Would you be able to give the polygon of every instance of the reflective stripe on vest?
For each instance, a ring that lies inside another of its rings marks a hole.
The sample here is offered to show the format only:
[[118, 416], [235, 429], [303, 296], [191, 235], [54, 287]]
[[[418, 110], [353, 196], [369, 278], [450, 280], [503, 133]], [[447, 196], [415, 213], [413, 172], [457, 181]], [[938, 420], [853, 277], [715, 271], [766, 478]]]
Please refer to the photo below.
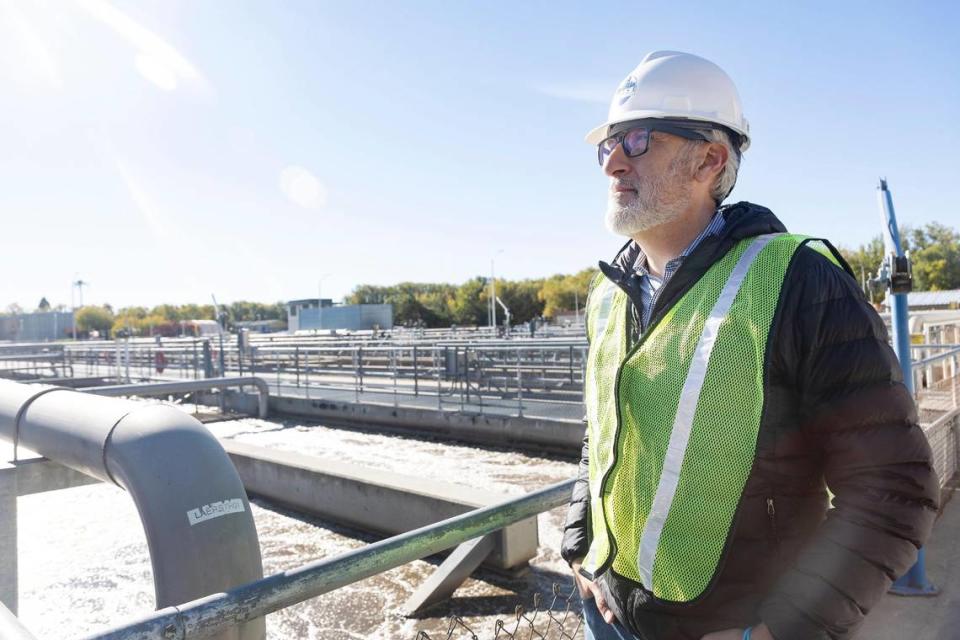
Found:
[[787, 267], [805, 238], [781, 234], [747, 239], [738, 243], [702, 277], [628, 353], [629, 303], [626, 294], [605, 278], [596, 282], [586, 308], [591, 342], [584, 391], [588, 419], [592, 539], [584, 568], [593, 575], [609, 569], [642, 584], [659, 599], [686, 603], [703, 594], [719, 567], [739, 501], [753, 462], [762, 411], [766, 345]]

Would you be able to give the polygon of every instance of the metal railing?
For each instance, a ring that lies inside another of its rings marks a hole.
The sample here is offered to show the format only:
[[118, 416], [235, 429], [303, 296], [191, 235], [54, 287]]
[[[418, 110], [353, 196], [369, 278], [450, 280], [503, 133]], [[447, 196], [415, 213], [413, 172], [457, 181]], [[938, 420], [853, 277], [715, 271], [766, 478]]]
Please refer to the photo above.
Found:
[[[221, 354], [219, 340], [195, 339], [127, 340], [65, 344], [57, 353], [11, 354], [7, 362], [0, 351], [0, 368], [25, 367], [27, 376], [39, 380], [64, 377], [100, 377], [123, 383], [230, 376], [257, 375], [269, 383], [274, 394], [327, 398], [376, 404], [404, 405], [475, 414], [524, 415], [530, 407], [566, 406], [571, 419], [579, 419], [587, 346], [584, 340], [489, 339], [485, 340], [450, 339], [448, 334], [442, 341], [368, 339], [290, 336], [252, 340], [248, 348], [240, 349], [234, 340], [225, 341]], [[50, 362], [63, 369], [50, 369]]]
[[188, 393], [207, 390], [221, 390], [231, 387], [237, 387], [254, 386], [258, 392], [258, 417], [264, 419], [268, 416], [269, 408], [269, 387], [261, 378], [253, 376], [244, 377], [216, 378], [155, 383], [102, 386], [88, 387], [79, 389], [98, 395], [111, 396], [147, 396], [166, 395], [178, 393]]
[[[266, 335], [252, 338], [248, 349], [240, 349], [233, 338], [223, 341], [223, 375], [259, 375], [277, 394], [399, 406], [403, 405], [466, 413], [522, 416], [538, 409], [575, 420], [582, 400], [583, 376], [588, 344], [582, 339], [487, 339], [482, 331], [399, 330], [384, 338], [372, 333], [345, 337], [322, 335]], [[210, 378], [221, 375], [219, 339], [178, 338], [162, 340], [134, 339], [111, 342], [85, 342], [48, 345], [0, 345], [0, 376], [44, 380], [77, 377], [101, 377], [123, 382]], [[960, 366], [960, 345], [912, 344], [914, 388], [923, 423], [929, 423], [958, 404], [958, 370]]]
[[87, 636], [85, 640], [187, 640], [205, 637], [231, 627], [425, 557], [493, 532], [542, 512], [567, 504], [574, 481], [568, 480], [499, 504], [465, 513], [446, 520], [377, 542], [332, 558], [317, 561], [236, 588], [172, 607], [161, 609], [134, 622], [100, 633]]

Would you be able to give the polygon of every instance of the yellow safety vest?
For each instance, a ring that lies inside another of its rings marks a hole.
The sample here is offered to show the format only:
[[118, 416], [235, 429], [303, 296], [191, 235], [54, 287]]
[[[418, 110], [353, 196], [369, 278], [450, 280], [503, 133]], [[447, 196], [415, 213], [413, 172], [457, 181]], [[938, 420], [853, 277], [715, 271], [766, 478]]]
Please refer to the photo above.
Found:
[[[634, 345], [628, 348], [630, 304], [627, 294], [601, 274], [595, 281], [587, 305], [587, 332], [590, 339], [584, 393], [588, 423], [591, 543], [582, 567], [593, 578], [609, 569], [640, 584], [664, 601], [689, 602], [704, 594], [718, 570], [741, 496], [753, 464], [763, 409], [767, 343], [787, 269], [796, 251], [811, 239], [798, 235], [772, 234], [741, 240], [710, 268]], [[824, 247], [817, 248], [836, 263], [836, 259]]]

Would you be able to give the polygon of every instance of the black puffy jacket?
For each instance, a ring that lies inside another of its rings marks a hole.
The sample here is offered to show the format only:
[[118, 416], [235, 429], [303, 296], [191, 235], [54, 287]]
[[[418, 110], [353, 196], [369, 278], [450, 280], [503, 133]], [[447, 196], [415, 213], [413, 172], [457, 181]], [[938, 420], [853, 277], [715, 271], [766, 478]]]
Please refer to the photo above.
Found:
[[[739, 505], [722, 565], [705, 595], [690, 604], [673, 604], [655, 600], [643, 586], [608, 570], [599, 581], [616, 616], [642, 640], [698, 640], [708, 632], [765, 622], [777, 640], [840, 640], [854, 637], [864, 618], [893, 581], [910, 567], [931, 529], [937, 511], [939, 484], [931, 463], [931, 453], [882, 322], [850, 275], [813, 249], [805, 247], [798, 251], [788, 269], [769, 339], [764, 408], [755, 462]], [[720, 236], [705, 238], [664, 286], [654, 308], [651, 324], [675, 303], [739, 239], [786, 230], [770, 210], [744, 202], [722, 208], [727, 223]], [[589, 501], [586, 441], [568, 513], [561, 552], [568, 563], [585, 556], [589, 542]], [[626, 264], [622, 256], [604, 271], [629, 293]], [[835, 496], [829, 510], [827, 486]]]

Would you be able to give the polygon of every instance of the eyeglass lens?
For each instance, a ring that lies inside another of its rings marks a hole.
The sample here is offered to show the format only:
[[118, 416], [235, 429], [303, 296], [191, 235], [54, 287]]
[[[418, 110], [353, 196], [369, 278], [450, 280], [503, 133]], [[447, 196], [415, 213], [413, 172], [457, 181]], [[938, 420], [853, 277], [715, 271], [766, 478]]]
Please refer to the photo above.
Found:
[[627, 131], [621, 134], [608, 138], [600, 143], [598, 150], [598, 157], [600, 165], [603, 166], [607, 158], [615, 149], [617, 145], [622, 143], [624, 152], [629, 157], [635, 157], [641, 155], [647, 151], [649, 139], [649, 130], [644, 127], [639, 127]]

